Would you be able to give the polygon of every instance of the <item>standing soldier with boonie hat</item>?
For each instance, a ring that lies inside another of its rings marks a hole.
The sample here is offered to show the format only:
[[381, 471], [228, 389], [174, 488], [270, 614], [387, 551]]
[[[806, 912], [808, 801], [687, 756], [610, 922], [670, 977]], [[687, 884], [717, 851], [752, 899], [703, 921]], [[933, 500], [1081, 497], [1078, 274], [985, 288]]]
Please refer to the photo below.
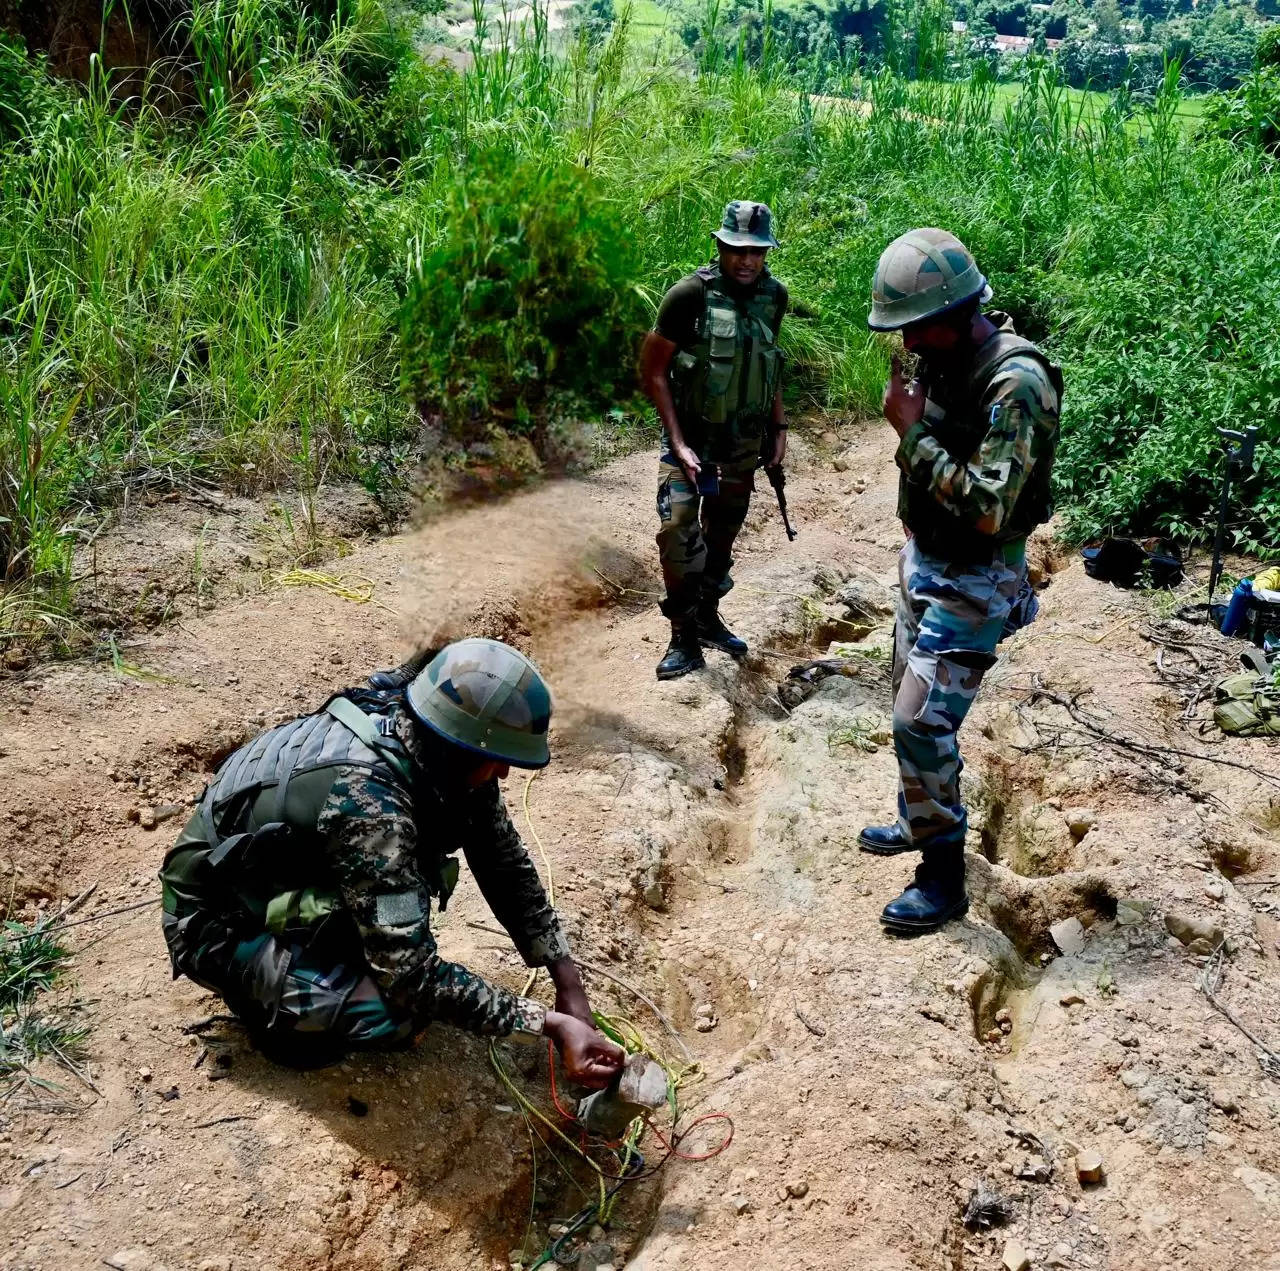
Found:
[[718, 612], [720, 598], [731, 589], [732, 547], [747, 514], [756, 466], [780, 467], [786, 452], [786, 426], [781, 393], [782, 355], [776, 342], [788, 302], [787, 288], [765, 268], [766, 253], [777, 244], [768, 205], [735, 200], [727, 205], [721, 226], [712, 233], [717, 242], [717, 260], [678, 281], [666, 294], [641, 350], [641, 383], [657, 409], [664, 431], [657, 499], [660, 528], [657, 539], [665, 589], [661, 608], [672, 624], [671, 642], [656, 671], [659, 680], [679, 677], [704, 666], [703, 645], [740, 657], [747, 652], [747, 643], [727, 629]]
[[[246, 743], [222, 764], [162, 867], [163, 929], [175, 971], [220, 994], [271, 1058], [304, 1067], [330, 1061], [346, 1050], [401, 1046], [433, 1019], [488, 1036], [555, 1042], [571, 1079], [602, 1087], [621, 1066], [623, 1052], [599, 1033], [560, 922], [504, 806], [497, 782], [513, 766], [537, 770], [549, 762], [550, 693], [537, 668], [519, 651], [493, 639], [465, 639], [335, 695], [310, 715], [285, 722]], [[457, 851], [463, 852], [482, 893], [529, 966], [546, 966], [557, 991], [552, 1011], [439, 956], [430, 925], [432, 901], [443, 911], [458, 879]]]
[[866, 827], [858, 837], [862, 850], [884, 856], [917, 849], [923, 855], [913, 882], [881, 915], [886, 928], [906, 932], [930, 930], [966, 911], [964, 846], [968, 819], [961, 798], [957, 734], [1002, 638], [1033, 619], [1038, 605], [1026, 579], [1026, 535], [1052, 514], [1050, 479], [1056, 448], [1063, 381], [1060, 370], [1028, 341], [1016, 335], [1008, 315], [980, 308], [992, 294], [973, 257], [956, 236], [937, 228], [921, 228], [900, 236], [884, 250], [874, 275], [869, 325], [876, 332], [900, 332], [906, 351], [919, 359], [919, 377], [909, 378], [897, 356], [884, 395], [883, 412], [901, 439], [896, 455], [900, 476], [898, 514], [909, 536], [900, 556], [900, 591], [895, 632], [893, 734], [900, 775], [897, 824]]

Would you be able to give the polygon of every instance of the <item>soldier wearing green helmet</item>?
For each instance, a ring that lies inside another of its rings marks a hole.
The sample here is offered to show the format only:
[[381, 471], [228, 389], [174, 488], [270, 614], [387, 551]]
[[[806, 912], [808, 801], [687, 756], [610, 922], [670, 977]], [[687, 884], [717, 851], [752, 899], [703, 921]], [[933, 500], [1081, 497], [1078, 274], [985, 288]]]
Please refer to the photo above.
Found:
[[[337, 693], [312, 714], [279, 725], [242, 746], [222, 764], [162, 866], [163, 928], [174, 970], [222, 996], [270, 1057], [303, 1067], [331, 1061], [346, 1050], [400, 1047], [432, 1019], [486, 1035], [554, 1041], [573, 1080], [602, 1087], [621, 1066], [622, 1052], [599, 1033], [560, 922], [504, 807], [497, 781], [513, 766], [537, 770], [549, 761], [550, 692], [535, 665], [520, 652], [496, 640], [465, 639], [371, 677], [369, 684]], [[443, 911], [458, 878], [457, 851], [464, 853], [481, 891], [529, 966], [546, 966], [557, 992], [553, 1011], [441, 958], [429, 926], [432, 898]]]
[[674, 679], [704, 666], [702, 647], [711, 647], [741, 658], [748, 644], [727, 628], [719, 614], [719, 601], [731, 588], [732, 547], [746, 517], [758, 465], [779, 469], [785, 457], [787, 428], [781, 393], [782, 356], [776, 340], [789, 301], [786, 287], [771, 275], [764, 262], [768, 251], [777, 245], [767, 204], [732, 200], [715, 232], [717, 259], [677, 282], [665, 295], [641, 352], [641, 383], [657, 409], [665, 436], [659, 467], [657, 507], [661, 525], [657, 537], [665, 590], [661, 608], [672, 624], [671, 642], [657, 668], [658, 679]]
[[905, 350], [918, 359], [919, 373], [909, 376], [896, 354], [883, 402], [884, 414], [900, 437], [895, 461], [901, 470], [898, 513], [908, 536], [899, 561], [900, 589], [895, 632], [893, 734], [899, 770], [898, 820], [894, 825], [865, 827], [858, 838], [862, 850], [882, 856], [917, 850], [922, 856], [912, 884], [883, 910], [882, 921], [891, 931], [927, 931], [966, 911], [964, 851], [967, 819], [961, 796], [957, 735], [999, 641], [1033, 619], [1038, 605], [1026, 577], [1025, 546], [1028, 533], [1052, 514], [1050, 487], [1063, 385], [1061, 373], [1034, 345], [1016, 334], [1006, 314], [981, 310], [992, 292], [973, 257], [956, 236], [937, 228], [922, 228], [906, 233], [885, 248], [874, 275], [869, 325], [875, 331], [900, 333]]

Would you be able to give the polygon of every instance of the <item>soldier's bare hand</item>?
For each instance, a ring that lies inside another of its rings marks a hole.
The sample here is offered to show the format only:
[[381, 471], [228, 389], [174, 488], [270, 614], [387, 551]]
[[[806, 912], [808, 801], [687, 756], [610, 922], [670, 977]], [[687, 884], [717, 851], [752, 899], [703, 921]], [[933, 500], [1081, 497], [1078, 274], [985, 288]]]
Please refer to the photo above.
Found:
[[681, 444], [673, 447], [673, 457], [684, 472], [690, 483], [696, 487], [699, 474], [701, 470], [701, 464], [697, 454], [687, 445]]
[[557, 1047], [567, 1075], [570, 1080], [592, 1088], [604, 1088], [621, 1069], [625, 1058], [624, 1052], [596, 1029], [571, 1016], [549, 1011], [546, 1018], [545, 1031]]
[[885, 388], [882, 404], [883, 413], [900, 437], [924, 417], [925, 395], [917, 379], [908, 379], [901, 361], [895, 356], [892, 361], [891, 376]]

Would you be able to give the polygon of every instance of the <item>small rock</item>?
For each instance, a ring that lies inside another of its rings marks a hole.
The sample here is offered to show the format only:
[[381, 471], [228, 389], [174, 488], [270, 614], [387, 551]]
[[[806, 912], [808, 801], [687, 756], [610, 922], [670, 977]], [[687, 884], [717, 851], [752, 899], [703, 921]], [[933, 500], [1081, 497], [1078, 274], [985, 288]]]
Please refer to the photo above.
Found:
[[1010, 1239], [1005, 1244], [1001, 1264], [1005, 1271], [1029, 1271], [1031, 1264], [1030, 1259], [1024, 1247], [1018, 1239]]
[[1015, 1172], [1015, 1176], [1022, 1179], [1039, 1183], [1048, 1183], [1052, 1177], [1052, 1167], [1044, 1159], [1034, 1160], [1028, 1157]]
[[1046, 1267], [1070, 1267], [1073, 1250], [1069, 1244], [1060, 1243], [1055, 1245], [1046, 1259]]
[[789, 1197], [796, 1199], [803, 1199], [808, 1193], [809, 1189], [809, 1185], [807, 1181], [803, 1179], [791, 1181], [786, 1184], [786, 1191]]
[[696, 1018], [695, 1027], [697, 1031], [704, 1033], [712, 1031], [718, 1025], [718, 1019], [714, 1017], [709, 1017], [704, 1016]]
[[709, 1018], [714, 1017], [715, 1013], [713, 1003], [705, 1002], [697, 1006], [694, 1013], [696, 1017], [705, 1017]]
[[751, 1202], [746, 1196], [739, 1194], [735, 1194], [727, 1197], [727, 1203], [732, 1211], [739, 1216], [746, 1214], [751, 1210]]
[[1222, 901], [1225, 896], [1225, 888], [1221, 881], [1215, 879], [1211, 879], [1205, 884], [1204, 891], [1206, 896], [1216, 901]]
[[1069, 829], [1073, 837], [1078, 840], [1082, 838], [1096, 826], [1098, 818], [1096, 812], [1091, 809], [1083, 808], [1069, 808], [1064, 814]]
[[155, 1265], [151, 1256], [145, 1249], [134, 1247], [117, 1251], [108, 1258], [103, 1258], [103, 1264], [117, 1271], [149, 1271]]
[[1073, 992], [1061, 996], [1059, 1000], [1061, 1006], [1069, 1008], [1075, 1006], [1084, 1005], [1085, 1001], [1084, 997], [1078, 993]]
[[185, 812], [185, 805], [169, 803], [159, 806], [153, 810], [155, 824], [159, 825]]
[[996, 1012], [995, 1021], [997, 1025], [1012, 1024], [1012, 1015], [1011, 1010], [1007, 1007], [1002, 1007]]
[[1170, 934], [1184, 945], [1188, 945], [1197, 940], [1204, 940], [1214, 947], [1221, 943], [1223, 936], [1222, 929], [1210, 919], [1171, 912], [1165, 915], [1165, 926]]
[[197, 1271], [231, 1271], [232, 1265], [231, 1257], [225, 1256], [219, 1256], [202, 1260], [197, 1267]]
[[1078, 1154], [1075, 1159], [1075, 1167], [1078, 1180], [1082, 1185], [1088, 1185], [1100, 1183], [1104, 1178], [1103, 1160], [1101, 1153], [1094, 1149], [1086, 1149]]
[[1079, 954], [1085, 946], [1085, 931], [1078, 917], [1070, 916], [1052, 925], [1048, 931], [1057, 949], [1065, 955]]
[[848, 459], [842, 455], [836, 457], [833, 461], [833, 466], [836, 472], [843, 472], [847, 471], [850, 465]]
[[1001, 1040], [1004, 1035], [1002, 1031], [999, 1027], [995, 1027], [988, 1030], [986, 1034], [986, 1040], [989, 1042], [997, 1042]]
[[153, 1075], [152, 1070], [148, 1067], [144, 1066], [137, 1069], [137, 1075], [140, 1080], [144, 1082], [151, 1082]]
[[149, 807], [141, 810], [137, 821], [144, 830], [154, 830], [158, 824], [157, 813], [156, 809]]
[[[592, 1242], [600, 1242], [605, 1240], [606, 1236], [605, 1230], [600, 1224], [596, 1223], [591, 1226], [588, 1231], [588, 1240]], [[611, 1249], [606, 1256], [612, 1256]]]
[[1198, 938], [1193, 940], [1184, 947], [1189, 954], [1198, 957], [1207, 957], [1213, 954], [1217, 946], [1214, 942], [1203, 938]]
[[1220, 1089], [1212, 1092], [1212, 1102], [1214, 1107], [1226, 1114], [1233, 1115], [1239, 1112], [1239, 1101], [1230, 1090]]
[[1124, 927], [1131, 927], [1140, 925], [1146, 916], [1146, 912], [1135, 903], [1129, 900], [1122, 899], [1117, 902], [1116, 919], [1117, 925]]

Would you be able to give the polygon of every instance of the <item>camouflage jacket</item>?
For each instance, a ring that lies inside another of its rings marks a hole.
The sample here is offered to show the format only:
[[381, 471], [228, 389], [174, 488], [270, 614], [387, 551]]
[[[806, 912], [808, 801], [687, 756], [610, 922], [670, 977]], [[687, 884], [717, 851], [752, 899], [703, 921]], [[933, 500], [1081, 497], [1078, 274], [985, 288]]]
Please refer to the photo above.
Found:
[[357, 767], [338, 767], [316, 825], [339, 894], [358, 931], [373, 978], [392, 1009], [419, 1020], [440, 1019], [483, 1034], [540, 1031], [542, 1007], [440, 957], [430, 927], [430, 899], [433, 892], [447, 900], [448, 884], [441, 884], [441, 870], [453, 852], [461, 850], [491, 910], [509, 933], [528, 966], [544, 965], [569, 955], [569, 946], [533, 864], [505, 808], [496, 780], [464, 794], [448, 793], [430, 779], [430, 757], [420, 733], [405, 710], [396, 714], [394, 730], [423, 774], [412, 797], [392, 775]]
[[904, 434], [895, 457], [901, 470], [899, 515], [927, 552], [952, 560], [987, 559], [998, 544], [1023, 537], [1052, 513], [1049, 481], [1057, 443], [1061, 388], [1061, 372], [1032, 346], [1012, 344], [1007, 338], [1017, 335], [1007, 314], [988, 314], [1000, 333], [978, 350], [970, 376], [959, 383], [925, 375], [925, 417]]

